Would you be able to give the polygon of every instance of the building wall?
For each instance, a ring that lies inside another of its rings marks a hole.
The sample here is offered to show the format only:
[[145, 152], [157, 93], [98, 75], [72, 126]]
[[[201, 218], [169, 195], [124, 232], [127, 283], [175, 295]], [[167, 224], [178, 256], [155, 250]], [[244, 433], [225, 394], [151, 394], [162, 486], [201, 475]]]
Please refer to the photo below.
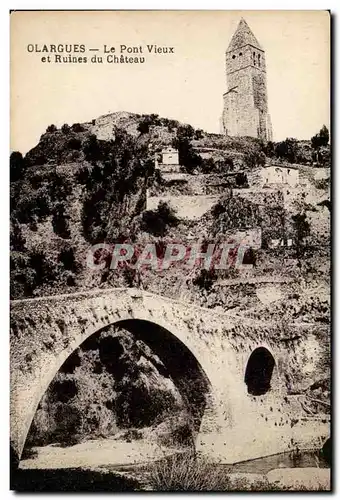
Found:
[[162, 151], [162, 163], [166, 165], [178, 165], [179, 163], [179, 158], [178, 151], [173, 149], [170, 149]]
[[299, 184], [299, 173], [297, 169], [288, 168], [284, 168], [277, 166], [273, 166], [271, 167], [267, 167], [262, 170], [262, 180], [264, 185], [269, 184], [287, 184], [293, 187]]
[[[147, 196], [147, 210], [156, 210], [160, 202], [167, 202], [177, 213], [178, 217], [193, 220], [200, 218], [205, 213], [211, 209], [221, 198], [221, 194], [214, 195], [187, 195], [173, 196], [169, 195], [155, 196]], [[265, 189], [263, 190], [239, 189], [233, 189], [233, 196], [239, 196], [249, 200], [258, 205], [263, 206], [267, 209], [277, 207], [282, 209], [284, 201], [282, 192], [278, 190]]]
[[180, 165], [178, 164], [168, 164], [160, 163], [155, 167], [160, 169], [162, 173], [179, 173], [180, 171]]

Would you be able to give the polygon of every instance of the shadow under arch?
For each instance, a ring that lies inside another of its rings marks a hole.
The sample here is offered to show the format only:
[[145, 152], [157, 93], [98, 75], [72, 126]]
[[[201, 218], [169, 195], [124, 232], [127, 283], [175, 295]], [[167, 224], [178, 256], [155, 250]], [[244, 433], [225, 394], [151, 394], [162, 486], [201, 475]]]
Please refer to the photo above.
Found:
[[[141, 340], [158, 356], [166, 368], [181, 396], [185, 405], [191, 416], [191, 427], [193, 440], [195, 439], [199, 431], [205, 409], [210, 399], [211, 389], [211, 385], [207, 376], [199, 362], [191, 351], [176, 335], [157, 323], [143, 319], [123, 319], [109, 324], [92, 333], [80, 343], [66, 359], [59, 368], [46, 388], [41, 396], [40, 402], [54, 380], [55, 375], [61, 371], [63, 371], [78, 348], [92, 341], [96, 342], [102, 332], [109, 331], [111, 327], [125, 329], [132, 334], [136, 340]], [[35, 414], [34, 413], [25, 441], [24, 449], [29, 438]], [[109, 349], [106, 356], [110, 356]]]
[[246, 366], [244, 382], [247, 386], [248, 393], [255, 396], [265, 395], [271, 388], [271, 381], [273, 372], [275, 365], [275, 359], [269, 350], [264, 347], [258, 347], [251, 353]]
[[186, 345], [175, 335], [163, 327], [155, 323], [145, 320], [136, 320], [125, 320], [117, 322], [115, 326], [126, 329], [138, 339], [146, 343], [161, 360], [169, 372], [171, 377], [182, 396], [193, 418], [194, 430], [198, 433], [206, 405], [207, 405], [211, 391], [211, 385], [207, 376], [202, 367], [194, 355]]

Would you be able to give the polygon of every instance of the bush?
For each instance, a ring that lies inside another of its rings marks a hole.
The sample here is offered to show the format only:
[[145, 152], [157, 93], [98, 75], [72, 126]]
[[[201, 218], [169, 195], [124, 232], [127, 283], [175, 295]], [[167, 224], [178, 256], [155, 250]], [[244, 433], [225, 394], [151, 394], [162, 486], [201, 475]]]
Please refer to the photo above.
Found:
[[83, 147], [83, 151], [85, 155], [85, 159], [91, 163], [95, 163], [101, 159], [102, 157], [100, 146], [97, 139], [96, 135], [93, 134], [84, 142]]
[[208, 462], [202, 459], [198, 459], [193, 453], [180, 454], [172, 455], [157, 463], [151, 470], [150, 477], [152, 485], [156, 491], [227, 491], [230, 487], [230, 482], [229, 477], [224, 470], [219, 468], [214, 464]]
[[277, 157], [286, 160], [290, 163], [295, 163], [297, 158], [298, 150], [298, 144], [296, 139], [292, 138], [287, 138], [286, 140], [278, 143], [277, 144], [275, 148], [275, 153]]
[[323, 146], [327, 146], [329, 141], [329, 133], [328, 128], [324, 125], [323, 125], [318, 134], [317, 134], [311, 138], [311, 142], [313, 150], [314, 149], [318, 149]]
[[142, 134], [144, 134], [149, 133], [149, 129], [151, 124], [149, 119], [143, 119], [138, 125], [137, 130]]
[[47, 133], [52, 133], [56, 131], [57, 131], [57, 127], [53, 124], [52, 124], [48, 126], [46, 130]]
[[179, 221], [175, 214], [175, 211], [165, 202], [160, 202], [156, 211], [150, 210], [144, 212], [142, 216], [142, 230], [146, 231], [156, 236], [161, 236], [161, 237], [165, 235], [169, 227], [174, 227], [178, 225]]
[[258, 226], [260, 222], [259, 211], [258, 206], [250, 201], [237, 196], [235, 197], [229, 197], [222, 199], [215, 205], [211, 208], [212, 221], [211, 230], [212, 236], [216, 236], [218, 234], [222, 234], [231, 229], [244, 229]]
[[65, 124], [61, 127], [61, 131], [65, 134], [69, 134], [71, 129], [69, 125], [67, 124]]
[[248, 150], [244, 155], [243, 160], [247, 168], [252, 169], [253, 169], [259, 166], [264, 166], [266, 161], [266, 157], [264, 153], [258, 149], [252, 147], [248, 149]]
[[52, 225], [55, 233], [59, 236], [64, 239], [67, 239], [71, 236], [69, 228], [68, 220], [65, 214], [65, 210], [64, 206], [60, 203], [58, 203], [55, 208], [52, 219]]
[[199, 275], [193, 280], [193, 284], [197, 286], [201, 289], [210, 290], [218, 278], [214, 269], [207, 270], [205, 269], [201, 269]]
[[33, 283], [35, 288], [39, 286], [53, 282], [55, 278], [55, 271], [53, 266], [51, 262], [49, 262], [44, 252], [40, 251], [33, 251], [30, 255], [30, 260], [29, 262], [30, 266], [34, 271], [34, 279]]
[[59, 253], [58, 259], [63, 265], [65, 269], [74, 272], [78, 271], [77, 270], [77, 266], [75, 258], [74, 251], [72, 247], [64, 249]]
[[83, 126], [78, 123], [76, 123], [72, 125], [71, 129], [75, 132], [80, 132], [84, 131], [84, 130]]
[[203, 174], [215, 173], [216, 171], [216, 164], [213, 158], [212, 157], [202, 160], [200, 169]]
[[82, 144], [80, 139], [73, 137], [74, 138], [70, 138], [67, 144], [67, 148], [73, 150], [80, 150]]

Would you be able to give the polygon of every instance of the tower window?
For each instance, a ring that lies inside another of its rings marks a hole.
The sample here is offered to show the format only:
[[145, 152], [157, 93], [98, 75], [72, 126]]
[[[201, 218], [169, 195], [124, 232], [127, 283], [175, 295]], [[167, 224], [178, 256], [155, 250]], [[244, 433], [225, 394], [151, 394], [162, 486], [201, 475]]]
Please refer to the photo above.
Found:
[[241, 51], [239, 54], [239, 56], [242, 56], [243, 55]]
[[233, 54], [232, 59], [235, 59], [236, 56], [234, 55]]
[[258, 65], [261, 66], [261, 57], [259, 53], [258, 56]]

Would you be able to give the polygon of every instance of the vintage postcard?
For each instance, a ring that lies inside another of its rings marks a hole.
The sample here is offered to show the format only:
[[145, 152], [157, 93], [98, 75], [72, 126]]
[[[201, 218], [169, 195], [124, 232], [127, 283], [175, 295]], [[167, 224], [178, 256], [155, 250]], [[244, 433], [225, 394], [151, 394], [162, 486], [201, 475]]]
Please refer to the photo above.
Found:
[[11, 93], [10, 210], [11, 311], [10, 323], [11, 411], [10, 433], [11, 489], [19, 491], [323, 491], [331, 490], [331, 367], [330, 268], [331, 248], [330, 11], [11, 11]]

